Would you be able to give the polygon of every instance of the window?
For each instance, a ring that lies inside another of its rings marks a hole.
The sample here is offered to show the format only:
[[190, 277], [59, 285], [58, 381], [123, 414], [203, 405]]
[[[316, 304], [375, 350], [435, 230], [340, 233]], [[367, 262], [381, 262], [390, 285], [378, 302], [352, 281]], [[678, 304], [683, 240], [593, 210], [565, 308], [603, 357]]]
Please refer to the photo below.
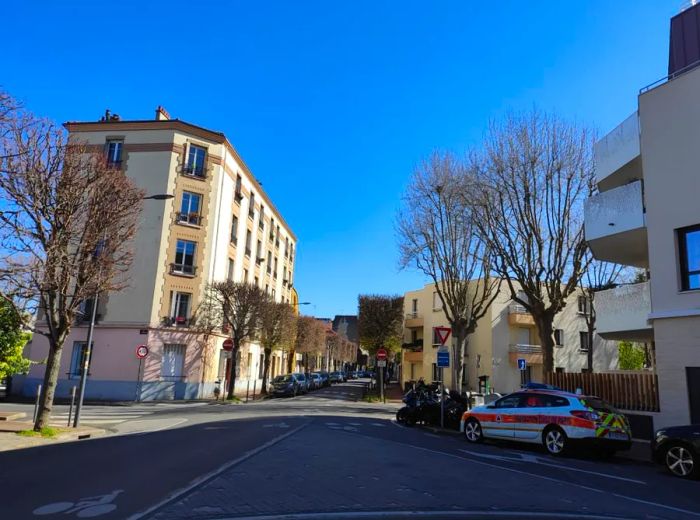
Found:
[[260, 229], [264, 229], [264, 208], [261, 204], [259, 215], [259, 220], [258, 224]]
[[[87, 353], [87, 342], [83, 341], [74, 341], [73, 346], [69, 376], [69, 378], [79, 378], [82, 374], [83, 369], [85, 362], [85, 357]], [[90, 368], [92, 356], [94, 349], [94, 341], [93, 344], [93, 348], [90, 353], [90, 359], [88, 367], [88, 375], [90, 375]]]
[[[92, 314], [94, 306], [95, 298], [87, 298], [80, 303], [78, 310], [79, 312], [78, 321], [83, 322], [90, 322], [92, 318]], [[101, 317], [97, 312], [94, 319], [98, 322]], [[99, 298], [98, 303], [97, 311], [99, 311]]]
[[121, 167], [122, 157], [123, 141], [119, 140], [108, 140], [106, 145], [107, 153], [107, 162], [108, 166], [117, 168]]
[[238, 241], [237, 236], [238, 238], [238, 217], [235, 215], [233, 215], [232, 218], [230, 241], [232, 244], [236, 245]]
[[201, 195], [199, 194], [188, 192], [183, 192], [180, 211], [177, 216], [178, 222], [182, 222], [195, 225], [200, 225], [200, 215]]
[[274, 287], [272, 290], [272, 298], [274, 299], [276, 295], [276, 290]]
[[220, 352], [219, 361], [218, 365], [217, 378], [219, 381], [223, 381], [226, 377], [226, 366], [227, 364], [226, 351], [222, 349]]
[[275, 222], [274, 218], [271, 218], [270, 223], [269, 240], [273, 240], [274, 238], [274, 230]]
[[190, 145], [185, 172], [186, 173], [198, 177], [204, 177], [205, 160], [206, 150], [200, 146]]
[[515, 408], [519, 406], [521, 398], [522, 398], [522, 394], [513, 394], [497, 400], [494, 404], [496, 408]]
[[239, 203], [242, 199], [243, 195], [242, 194], [242, 179], [240, 175], [237, 175], [236, 179], [235, 190], [235, 194], [234, 198], [237, 203]]
[[165, 381], [179, 381], [183, 379], [183, 373], [185, 353], [186, 346], [183, 344], [164, 344], [163, 349], [163, 355], [161, 369], [161, 379]]
[[564, 344], [564, 333], [563, 329], [555, 329], [554, 331], [554, 335], [555, 345], [561, 348]]
[[578, 296], [577, 299], [577, 303], [578, 313], [581, 314], [587, 315], [588, 313], [588, 309], [589, 305], [588, 298], [585, 296]]
[[440, 369], [438, 368], [436, 363], [432, 363], [432, 381], [439, 381], [440, 379]]
[[433, 309], [434, 311], [438, 311], [442, 309], [442, 303], [439, 296], [437, 291], [433, 291]]
[[254, 279], [254, 285], [257, 286], [259, 285], [259, 277], [255, 276]]
[[196, 271], [194, 264], [195, 262], [195, 257], [196, 243], [194, 242], [182, 240], [177, 240], [175, 261], [172, 267], [172, 271], [179, 274], [194, 275]]
[[277, 279], [278, 265], [278, 259], [276, 256], [274, 259], [274, 263], [273, 278]]
[[262, 244], [261, 240], [258, 240], [257, 242], [256, 255], [256, 260], [261, 261], [258, 259], [262, 259]]
[[417, 330], [413, 329], [411, 331], [411, 343], [414, 344], [417, 342]]
[[247, 355], [248, 376], [250, 379], [252, 367], [252, 353], [249, 352]]
[[589, 336], [587, 331], [581, 331], [579, 332], [580, 338], [580, 351], [585, 352], [587, 352], [589, 348]]
[[679, 251], [681, 272], [681, 290], [685, 291], [700, 289], [700, 225], [690, 227], [678, 230]]
[[176, 324], [186, 325], [189, 315], [190, 308], [191, 294], [180, 292], [173, 292], [171, 314], [172, 321]]
[[276, 230], [276, 236], [275, 247], [279, 249], [280, 245], [280, 229], [279, 225], [277, 225]]
[[565, 407], [570, 406], [568, 399], [560, 396], [540, 394], [531, 394], [529, 393], [522, 396], [523, 398], [520, 402], [519, 407], [523, 408], [536, 407]]
[[265, 287], [265, 293], [268, 294], [269, 294], [269, 284], [266, 284]]
[[414, 314], [416, 314], [418, 309], [418, 300], [416, 299], [412, 299], [412, 307], [411, 307], [413, 315]]
[[441, 339], [438, 334], [437, 331], [436, 327], [433, 327], [433, 346], [441, 346], [441, 343], [442, 345]]
[[250, 257], [251, 251], [252, 234], [250, 230], [247, 230], [246, 238], [245, 251], [245, 256], [246, 256]]
[[233, 281], [234, 277], [234, 260], [230, 258], [228, 260], [227, 274], [227, 278], [229, 281]]
[[288, 258], [289, 256], [289, 252], [290, 248], [289, 243], [289, 237], [286, 237], [285, 246], [285, 258]]
[[255, 198], [254, 194], [251, 193], [249, 203], [249, 213], [248, 215], [250, 219], [254, 219], [255, 202]]
[[249, 273], [248, 269], [244, 269], [243, 272], [243, 281], [246, 282], [247, 282], [249, 277]]
[[270, 252], [268, 252], [267, 261], [267, 273], [270, 274], [272, 270], [272, 253]]

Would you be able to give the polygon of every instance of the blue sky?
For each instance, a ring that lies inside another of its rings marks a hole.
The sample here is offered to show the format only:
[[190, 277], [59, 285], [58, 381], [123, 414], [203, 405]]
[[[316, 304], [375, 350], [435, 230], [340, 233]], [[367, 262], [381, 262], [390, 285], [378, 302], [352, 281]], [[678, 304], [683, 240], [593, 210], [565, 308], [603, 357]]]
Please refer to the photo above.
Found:
[[538, 106], [587, 123], [606, 133], [635, 109], [638, 89], [667, 74], [669, 18], [679, 10], [678, 0], [596, 1], [422, 1], [214, 2], [144, 1], [99, 2], [6, 0], [3, 4], [3, 64], [0, 70], [0, 84], [33, 111], [58, 121], [97, 119], [107, 107], [127, 119], [149, 118], [160, 103], [174, 116], [225, 133], [262, 183], [299, 238], [295, 284], [308, 313], [323, 316], [355, 313], [358, 293], [400, 293], [421, 286], [425, 277], [413, 271], [399, 272], [393, 222], [403, 189], [415, 164], [436, 148], [460, 152], [479, 141], [490, 118], [500, 117], [506, 110]]

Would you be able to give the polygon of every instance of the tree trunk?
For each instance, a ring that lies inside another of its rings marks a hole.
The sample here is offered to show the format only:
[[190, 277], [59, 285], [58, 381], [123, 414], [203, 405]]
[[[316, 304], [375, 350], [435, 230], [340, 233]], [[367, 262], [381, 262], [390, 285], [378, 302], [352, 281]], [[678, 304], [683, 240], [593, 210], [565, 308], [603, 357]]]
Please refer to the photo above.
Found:
[[264, 356], [263, 373], [261, 394], [267, 394], [267, 384], [269, 372], [270, 365], [270, 361], [272, 349], [268, 348], [264, 348]]
[[39, 403], [39, 407], [36, 421], [34, 425], [34, 430], [39, 431], [40, 429], [49, 425], [60, 368], [60, 363], [62, 351], [67, 334], [66, 332], [61, 332], [55, 340], [49, 336], [49, 350]]
[[533, 315], [541, 342], [543, 357], [543, 373], [549, 373], [553, 372], [554, 356], [553, 320], [551, 316], [545, 314], [538, 316], [533, 314]]
[[591, 374], [593, 371], [593, 349], [594, 339], [595, 325], [594, 321], [591, 321], [588, 326], [588, 334], [587, 341], [588, 345], [587, 358], [588, 370]]
[[455, 340], [452, 349], [452, 359], [453, 361], [451, 365], [452, 385], [453, 390], [461, 393], [462, 383], [462, 369], [465, 352], [465, 348], [466, 338], [464, 333], [452, 324], [452, 328]]
[[293, 372], [293, 368], [294, 362], [296, 358], [296, 352], [294, 349], [290, 349], [288, 353], [287, 364], [287, 373], [291, 373]]
[[227, 396], [227, 399], [231, 399], [234, 397], [236, 377], [238, 352], [240, 352], [240, 342], [234, 339], [234, 347], [232, 351], [231, 365], [231, 370], [229, 376]]

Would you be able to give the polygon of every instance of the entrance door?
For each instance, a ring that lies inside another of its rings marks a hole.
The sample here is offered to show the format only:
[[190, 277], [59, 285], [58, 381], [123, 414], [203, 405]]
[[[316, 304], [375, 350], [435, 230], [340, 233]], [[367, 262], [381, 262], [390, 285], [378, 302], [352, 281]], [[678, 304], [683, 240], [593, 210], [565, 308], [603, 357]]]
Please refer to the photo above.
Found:
[[686, 374], [688, 393], [690, 417], [690, 422], [693, 424], [700, 424], [700, 367], [686, 367]]

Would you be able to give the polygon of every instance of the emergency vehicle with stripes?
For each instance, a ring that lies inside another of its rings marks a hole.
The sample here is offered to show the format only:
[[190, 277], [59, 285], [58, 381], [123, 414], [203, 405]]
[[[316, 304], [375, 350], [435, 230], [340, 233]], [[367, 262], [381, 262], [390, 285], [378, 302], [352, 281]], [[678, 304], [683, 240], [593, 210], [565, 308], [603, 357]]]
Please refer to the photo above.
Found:
[[533, 443], [542, 443], [549, 453], [558, 456], [574, 445], [589, 444], [611, 454], [618, 450], [630, 449], [631, 443], [631, 431], [627, 418], [606, 402], [596, 397], [576, 394], [555, 390], [538, 390], [522, 391], [507, 395], [487, 405], [475, 407], [463, 414], [460, 428], [469, 442], [476, 443], [488, 438]]

